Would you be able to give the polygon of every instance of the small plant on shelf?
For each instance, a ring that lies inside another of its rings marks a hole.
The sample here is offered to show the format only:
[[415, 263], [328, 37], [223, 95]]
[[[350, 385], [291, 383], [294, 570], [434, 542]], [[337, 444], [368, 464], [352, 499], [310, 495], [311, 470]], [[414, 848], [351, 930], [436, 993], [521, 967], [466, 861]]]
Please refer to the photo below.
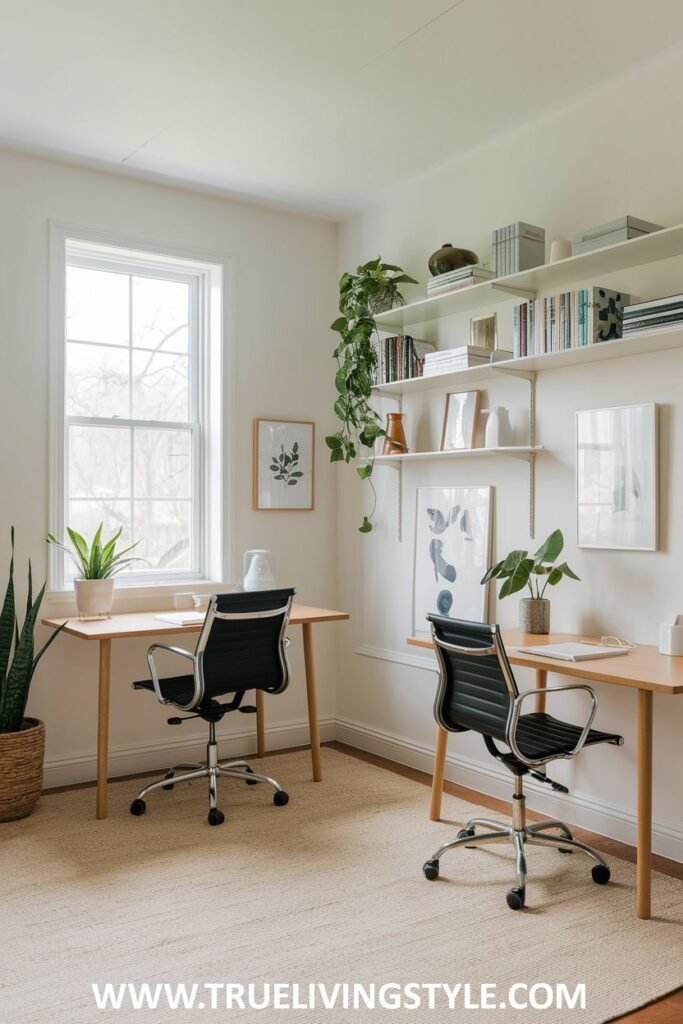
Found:
[[375, 315], [404, 301], [398, 285], [405, 283], [418, 283], [398, 266], [384, 263], [379, 258], [357, 267], [356, 274], [346, 273], [341, 276], [339, 287], [339, 309], [341, 314], [330, 327], [341, 336], [333, 355], [337, 363], [335, 382], [337, 396], [333, 409], [341, 424], [339, 431], [325, 438], [330, 452], [330, 461], [349, 463], [360, 455], [363, 449], [369, 450], [369, 461], [357, 468], [358, 477], [369, 482], [373, 492], [373, 506], [371, 512], [363, 517], [359, 532], [370, 533], [376, 504], [376, 495], [371, 478], [374, 461], [371, 454], [375, 441], [385, 433], [378, 415], [370, 404], [371, 393], [377, 361], [377, 349], [372, 336], [376, 334]]
[[485, 584], [494, 579], [504, 580], [498, 596], [504, 598], [527, 588], [531, 596], [520, 601], [520, 630], [530, 633], [548, 633], [550, 626], [550, 601], [544, 596], [548, 586], [555, 587], [564, 577], [579, 581], [579, 577], [571, 570], [566, 561], [560, 564], [556, 564], [564, 547], [564, 539], [561, 530], [555, 529], [532, 556], [527, 550], [513, 550], [503, 559], [488, 569], [481, 582]]

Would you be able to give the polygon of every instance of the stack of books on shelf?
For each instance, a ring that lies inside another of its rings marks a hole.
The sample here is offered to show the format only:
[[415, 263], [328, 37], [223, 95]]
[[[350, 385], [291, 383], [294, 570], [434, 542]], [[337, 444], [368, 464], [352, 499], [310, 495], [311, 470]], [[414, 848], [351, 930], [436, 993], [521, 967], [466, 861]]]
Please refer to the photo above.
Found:
[[492, 351], [478, 346], [465, 345], [451, 349], [426, 353], [424, 364], [424, 377], [431, 377], [454, 372], [471, 367], [512, 358], [512, 352], [501, 350]]
[[492, 237], [492, 257], [491, 261], [497, 276], [505, 276], [543, 265], [545, 261], [545, 229], [523, 222], [517, 222], [494, 231]]
[[630, 336], [683, 324], [683, 295], [678, 294], [629, 305], [625, 306], [623, 334]]
[[573, 236], [572, 247], [572, 255], [579, 255], [593, 250], [622, 242], [661, 230], [662, 226], [627, 215], [616, 220], [581, 231]]
[[431, 297], [444, 294], [487, 281], [496, 277], [495, 273], [479, 265], [470, 265], [430, 278], [427, 283], [427, 296]]
[[542, 354], [576, 348], [621, 338], [623, 334], [624, 309], [629, 297], [625, 293], [599, 287], [591, 287], [525, 302], [515, 306], [513, 322], [513, 350], [515, 358]]
[[374, 383], [375, 385], [388, 383], [422, 376], [426, 354], [435, 350], [437, 345], [433, 342], [421, 341], [408, 336], [392, 336], [380, 339], [377, 345], [377, 360]]

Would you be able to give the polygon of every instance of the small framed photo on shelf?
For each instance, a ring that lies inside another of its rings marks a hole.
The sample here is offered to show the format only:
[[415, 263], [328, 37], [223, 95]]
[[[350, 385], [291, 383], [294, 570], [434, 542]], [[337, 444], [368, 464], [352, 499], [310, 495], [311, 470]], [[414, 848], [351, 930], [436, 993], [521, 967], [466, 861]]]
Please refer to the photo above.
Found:
[[479, 347], [492, 352], [497, 348], [497, 317], [495, 311], [494, 313], [471, 317], [470, 320], [470, 345]]
[[315, 426], [313, 422], [256, 418], [254, 422], [253, 506], [255, 510], [314, 510], [314, 460]]
[[658, 539], [657, 466], [657, 405], [649, 404], [581, 411], [576, 413], [577, 433], [577, 539], [579, 547], [652, 551], [657, 550]]
[[450, 451], [466, 449], [472, 449], [474, 445], [478, 417], [480, 398], [480, 391], [473, 390], [447, 394], [442, 429], [440, 447], [440, 451]]

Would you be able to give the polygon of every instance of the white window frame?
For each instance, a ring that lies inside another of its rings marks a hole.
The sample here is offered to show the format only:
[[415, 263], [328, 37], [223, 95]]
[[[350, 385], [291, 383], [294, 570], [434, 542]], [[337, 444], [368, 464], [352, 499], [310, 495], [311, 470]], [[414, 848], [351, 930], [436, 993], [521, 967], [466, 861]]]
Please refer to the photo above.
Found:
[[[85, 422], [106, 425], [110, 419], [66, 416], [65, 403], [66, 339], [66, 272], [67, 262], [152, 277], [156, 273], [189, 283], [193, 308], [190, 322], [196, 325], [198, 335], [190, 346], [191, 425], [193, 464], [193, 547], [198, 557], [192, 571], [174, 570], [126, 574], [117, 578], [117, 589], [148, 596], [230, 579], [232, 563], [232, 514], [226, 529], [224, 508], [232, 509], [232, 471], [228, 438], [232, 416], [232, 349], [226, 328], [233, 269], [232, 257], [168, 246], [55, 223], [50, 223], [50, 371], [51, 383], [50, 532], [63, 538], [66, 524], [68, 445], [68, 423]], [[61, 599], [71, 586], [64, 573], [64, 560], [57, 548], [50, 548], [49, 595]], [[148, 426], [151, 421], [111, 419], [118, 426]], [[154, 423], [160, 426], [178, 426], [173, 423]]]

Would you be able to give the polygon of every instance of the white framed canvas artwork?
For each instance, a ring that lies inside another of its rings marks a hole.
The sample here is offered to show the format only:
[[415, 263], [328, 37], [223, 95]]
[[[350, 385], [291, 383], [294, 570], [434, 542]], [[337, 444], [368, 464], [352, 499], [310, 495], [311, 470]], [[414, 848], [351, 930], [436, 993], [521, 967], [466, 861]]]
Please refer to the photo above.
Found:
[[415, 542], [413, 620], [413, 630], [416, 635], [429, 635], [429, 628], [424, 616], [433, 611], [454, 618], [483, 622], [487, 620], [488, 588], [480, 583], [490, 563], [492, 496], [493, 488], [489, 486], [439, 487], [418, 487], [417, 499]]
[[254, 424], [254, 464], [253, 503], [256, 510], [312, 510], [314, 506], [314, 454], [315, 428], [313, 422], [267, 419], [255, 419]]
[[442, 430], [440, 447], [441, 451], [472, 449], [474, 445], [478, 414], [480, 394], [478, 390], [447, 394]]
[[579, 547], [641, 550], [657, 550], [658, 535], [657, 408], [654, 403], [576, 412], [577, 453], [576, 458], [577, 486], [577, 539]]

